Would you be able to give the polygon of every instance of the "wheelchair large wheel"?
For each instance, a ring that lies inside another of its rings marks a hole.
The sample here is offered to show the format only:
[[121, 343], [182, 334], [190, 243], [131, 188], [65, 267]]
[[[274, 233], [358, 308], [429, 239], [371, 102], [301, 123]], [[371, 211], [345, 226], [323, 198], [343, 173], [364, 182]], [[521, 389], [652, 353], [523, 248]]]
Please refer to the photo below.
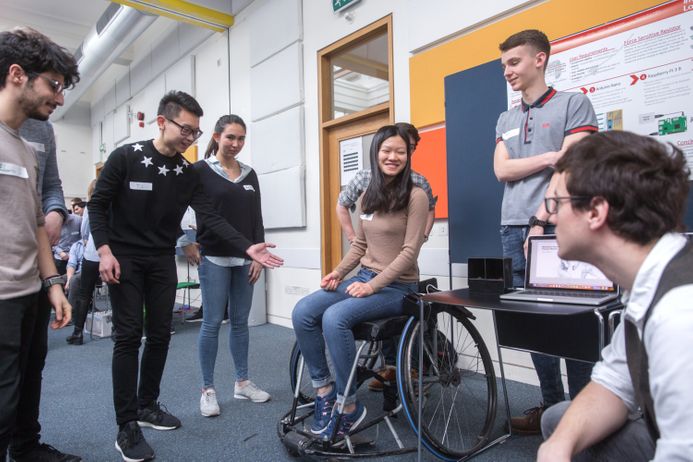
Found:
[[419, 387], [418, 372], [423, 369], [422, 443], [431, 453], [444, 460], [458, 460], [479, 450], [487, 443], [496, 415], [497, 390], [495, 373], [490, 355], [482, 338], [470, 319], [453, 307], [446, 306], [425, 324], [423, 368], [419, 368], [419, 322], [411, 317], [401, 338], [398, 355], [398, 387], [405, 413], [414, 430], [418, 434], [418, 395]]
[[[295, 341], [291, 351], [289, 367], [291, 389], [294, 394], [299, 380], [299, 365], [302, 355], [297, 342]], [[314, 389], [312, 385], [309, 373], [306, 365], [304, 365], [303, 375], [300, 379], [299, 392], [298, 398], [300, 404], [305, 404], [314, 401]], [[369, 369], [373, 368], [377, 360], [379, 347], [377, 344], [372, 343], [364, 349], [363, 357], [359, 359], [359, 366], [365, 367]], [[328, 350], [326, 356], [329, 368], [333, 371], [331, 357]], [[362, 383], [357, 382], [357, 387]]]

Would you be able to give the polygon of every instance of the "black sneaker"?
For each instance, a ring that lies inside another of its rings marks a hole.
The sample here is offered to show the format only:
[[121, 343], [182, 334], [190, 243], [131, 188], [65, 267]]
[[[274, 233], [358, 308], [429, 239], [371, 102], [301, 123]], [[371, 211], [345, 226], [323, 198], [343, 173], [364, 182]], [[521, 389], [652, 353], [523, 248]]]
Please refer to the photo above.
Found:
[[168, 410], [158, 402], [154, 402], [147, 407], [143, 409], [138, 410], [138, 423], [140, 427], [149, 427], [158, 430], [171, 430], [179, 428], [181, 425], [181, 421], [177, 418], [168, 412]]
[[78, 456], [64, 453], [47, 444], [39, 444], [32, 448], [31, 450], [20, 456], [15, 456], [11, 455], [10, 461], [17, 462], [81, 462], [82, 458]]
[[185, 322], [191, 322], [189, 323], [196, 322], [201, 322], [203, 319], [203, 313], [202, 309], [199, 309], [198, 311], [185, 318]]
[[115, 447], [121, 455], [125, 462], [140, 462], [154, 459], [155, 455], [153, 450], [146, 441], [139, 427], [134, 420], [125, 424], [122, 429], [118, 432], [117, 438], [115, 443]]

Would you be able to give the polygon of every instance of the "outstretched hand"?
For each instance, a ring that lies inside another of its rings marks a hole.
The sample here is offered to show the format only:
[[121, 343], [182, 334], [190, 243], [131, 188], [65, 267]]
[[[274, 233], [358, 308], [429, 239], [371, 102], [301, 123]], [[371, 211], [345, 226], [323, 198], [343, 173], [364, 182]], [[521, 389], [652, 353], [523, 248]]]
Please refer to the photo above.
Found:
[[246, 250], [247, 255], [251, 257], [255, 261], [267, 268], [275, 268], [283, 265], [283, 259], [276, 255], [269, 252], [267, 249], [276, 247], [276, 245], [271, 243], [259, 243], [251, 246]]

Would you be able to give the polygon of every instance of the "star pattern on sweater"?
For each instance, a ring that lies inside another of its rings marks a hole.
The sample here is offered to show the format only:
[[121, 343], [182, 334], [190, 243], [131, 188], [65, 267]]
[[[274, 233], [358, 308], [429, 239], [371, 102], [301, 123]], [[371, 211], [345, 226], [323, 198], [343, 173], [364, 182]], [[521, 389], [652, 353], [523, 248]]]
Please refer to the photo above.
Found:
[[132, 145], [134, 152], [140, 151], [141, 153], [144, 146], [138, 143], [136, 143]]
[[173, 170], [175, 171], [176, 175], [177, 176], [181, 174], [183, 174], [183, 165], [177, 165]]
[[152, 158], [152, 157], [143, 156], [143, 160], [140, 162], [146, 167], [153, 165]]
[[164, 166], [158, 167], [159, 171], [158, 174], [165, 176], [167, 175], [167, 174], [170, 170], [166, 168], [165, 164]]

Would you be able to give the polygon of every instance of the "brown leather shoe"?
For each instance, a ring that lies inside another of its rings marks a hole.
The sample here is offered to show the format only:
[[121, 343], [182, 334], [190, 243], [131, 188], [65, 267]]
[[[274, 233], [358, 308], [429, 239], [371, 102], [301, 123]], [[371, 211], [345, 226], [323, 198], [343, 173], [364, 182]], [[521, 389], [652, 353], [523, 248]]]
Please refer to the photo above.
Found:
[[512, 417], [511, 424], [512, 432], [523, 435], [532, 435], [541, 433], [541, 417], [545, 409], [543, 405], [525, 410], [522, 417]]
[[[396, 379], [396, 369], [392, 366], [387, 366], [376, 372], [383, 378], [383, 380], [394, 383]], [[369, 381], [368, 386], [368, 390], [376, 392], [382, 392], [384, 387], [383, 383], [378, 380], [374, 378]]]

